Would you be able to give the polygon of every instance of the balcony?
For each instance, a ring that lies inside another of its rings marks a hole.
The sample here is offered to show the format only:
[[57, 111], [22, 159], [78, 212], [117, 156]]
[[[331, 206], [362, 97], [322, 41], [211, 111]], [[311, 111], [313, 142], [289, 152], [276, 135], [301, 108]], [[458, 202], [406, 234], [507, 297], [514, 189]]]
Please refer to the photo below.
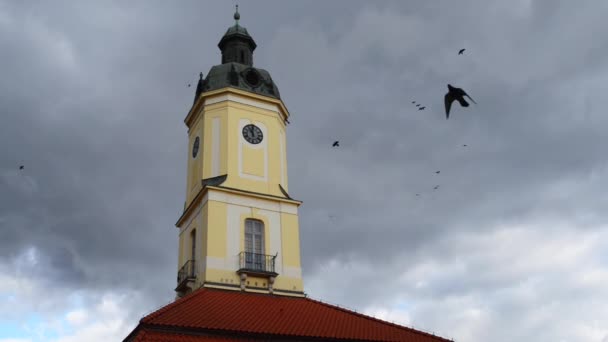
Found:
[[179, 269], [177, 276], [177, 286], [175, 290], [179, 292], [188, 292], [187, 289], [192, 287], [196, 278], [196, 274], [195, 261], [193, 260], [189, 260]]
[[250, 252], [240, 252], [239, 255], [239, 268], [237, 271], [238, 274], [246, 274], [251, 276], [270, 277], [275, 277], [279, 275], [275, 271], [275, 260], [278, 255], [269, 255], [261, 254]]

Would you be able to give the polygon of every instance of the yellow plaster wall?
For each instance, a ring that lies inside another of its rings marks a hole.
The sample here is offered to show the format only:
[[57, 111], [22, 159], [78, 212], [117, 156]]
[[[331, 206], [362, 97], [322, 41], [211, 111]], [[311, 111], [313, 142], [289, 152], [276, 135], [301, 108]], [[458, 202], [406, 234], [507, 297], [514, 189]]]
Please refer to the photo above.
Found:
[[260, 177], [263, 177], [265, 173], [265, 169], [264, 164], [259, 162], [261, 159], [263, 162], [265, 153], [264, 149], [259, 148], [259, 149], [252, 148], [248, 146], [244, 145], [242, 148], [242, 163], [243, 173]]
[[281, 290], [294, 291], [298, 291], [302, 292], [303, 290], [303, 284], [302, 279], [291, 278], [285, 277], [280, 277], [280, 276], [275, 280], [275, 284], [273, 285], [274, 289]]
[[[282, 137], [283, 151], [282, 150], [283, 174], [283, 179], [282, 181], [279, 175], [279, 182], [286, 191], [288, 191], [289, 187], [288, 186], [288, 181], [287, 160], [287, 147], [286, 134], [284, 129], [280, 131], [283, 133], [279, 135]], [[280, 147], [279, 145], [279, 153], [281, 152]], [[278, 171], [281, 172], [281, 170]]]
[[197, 238], [199, 243], [197, 245], [197, 260], [200, 262], [205, 262], [205, 259], [208, 254], [208, 243], [209, 235], [208, 231], [209, 203], [208, 202], [203, 205], [200, 214], [200, 226], [197, 230]]
[[299, 228], [298, 223], [298, 216], [293, 214], [281, 213], [281, 235], [283, 258], [283, 265], [291, 267], [301, 267], [300, 250]]
[[196, 228], [196, 261], [204, 260], [203, 259], [207, 252], [206, 242], [207, 240], [207, 228], [205, 224], [207, 215], [207, 204], [204, 204], [199, 212], [193, 214], [194, 216], [187, 227], [180, 233], [178, 247], [179, 247], [178, 258], [178, 269], [184, 265], [186, 261], [190, 260], [191, 255], [191, 244], [192, 230]]
[[[231, 187], [256, 192], [265, 193], [278, 196], [283, 196], [278, 187], [281, 180], [281, 172], [280, 135], [280, 131], [284, 126], [277, 113], [272, 111], [234, 102], [226, 102], [228, 109], [228, 142], [228, 172], [229, 176], [225, 185]], [[265, 126], [266, 130], [264, 138], [266, 142], [267, 165], [264, 165], [264, 149], [254, 148], [243, 139], [239, 123], [241, 119], [245, 119], [254, 124]], [[239, 156], [238, 149], [240, 144], [243, 149], [243, 169], [245, 173], [249, 170], [253, 175], [264, 176], [264, 169], [267, 168], [268, 176], [266, 181], [243, 178], [239, 177], [238, 160]], [[288, 168], [285, 163], [284, 169]]]
[[[276, 196], [283, 197], [278, 185], [288, 189], [287, 178], [287, 150], [285, 126], [280, 114], [274, 111], [232, 101], [223, 101], [206, 106], [187, 120], [190, 126], [189, 135], [188, 158], [187, 205], [191, 202], [200, 190], [200, 180], [218, 175], [213, 173], [213, 118], [220, 118], [219, 175], [228, 174], [228, 178], [222, 186]], [[201, 220], [195, 219], [189, 228], [180, 235], [179, 268], [189, 258], [190, 248], [190, 228], [196, 228], [200, 247], [197, 243], [197, 261], [206, 262], [206, 256], [229, 260], [231, 256], [227, 255], [227, 245], [228, 203], [216, 201], [207, 201], [200, 210]], [[300, 255], [298, 218], [295, 214], [280, 213], [281, 259], [283, 267], [301, 268]], [[205, 281], [239, 286], [240, 280], [236, 270], [211, 269], [207, 267], [197, 280], [198, 286]], [[243, 140], [239, 122], [244, 119], [264, 128], [265, 150], [253, 147]], [[264, 224], [265, 254], [269, 254], [271, 237], [269, 218], [262, 214], [255, 208], [251, 208], [251, 213], [240, 215], [239, 239], [240, 251], [244, 250], [244, 228], [245, 219], [250, 218], [261, 220]], [[280, 274], [275, 281], [274, 288], [278, 290], [303, 291], [302, 279], [289, 277]], [[239, 145], [242, 149], [242, 172], [263, 177], [267, 168], [267, 181], [239, 177]], [[250, 286], [268, 287], [268, 278], [249, 277]], [[202, 138], [198, 156], [194, 161], [191, 155], [194, 140], [197, 135]], [[267, 164], [265, 165], [264, 153], [267, 153]], [[274, 105], [272, 101], [266, 101], [266, 105], [270, 104]], [[250, 197], [243, 193], [238, 196]], [[264, 101], [258, 98], [254, 101]]]
[[[202, 119], [202, 112], [196, 118], [193, 125], [189, 131], [189, 136], [187, 152], [188, 161], [187, 180], [187, 205], [188, 205], [200, 189], [200, 182], [204, 160], [205, 155], [204, 150], [206, 147], [206, 134], [204, 134], [204, 122]], [[192, 150], [196, 136], [199, 136], [199, 149], [197, 158], [192, 158]]]
[[[233, 285], [240, 285], [240, 279], [236, 272], [232, 271], [213, 269], [207, 269], [205, 281], [209, 282]], [[296, 291], [303, 292], [303, 283], [301, 279], [291, 278], [279, 275], [276, 279], [273, 287], [275, 290]], [[249, 283], [247, 286], [258, 287], [268, 287], [268, 278], [250, 276], [246, 278]]]
[[201, 178], [204, 179], [212, 177], [213, 165], [212, 166], [213, 150], [213, 119], [218, 118], [220, 119], [220, 137], [219, 141], [220, 147], [219, 152], [219, 175], [227, 174], [227, 169], [226, 165], [227, 159], [226, 157], [228, 140], [227, 133], [228, 131], [227, 126], [228, 114], [227, 106], [223, 103], [219, 103], [205, 106], [204, 110], [205, 132], [206, 140], [205, 138], [206, 147], [205, 152], [203, 173]]
[[[200, 189], [200, 179], [211, 177], [213, 168], [212, 162], [213, 118], [220, 117], [220, 159], [219, 174], [229, 174], [228, 179], [223, 185], [240, 189], [279, 196], [283, 196], [279, 189], [278, 183], [288, 190], [287, 177], [287, 160], [285, 126], [280, 114], [274, 111], [232, 101], [223, 101], [206, 106], [198, 113], [193, 114], [189, 135], [188, 158], [188, 186], [187, 205]], [[246, 119], [252, 123], [265, 126], [264, 140], [266, 141], [267, 165], [264, 165], [264, 149], [252, 148], [243, 138], [239, 125], [240, 119]], [[238, 149], [240, 144], [243, 148], [243, 172], [262, 177], [266, 168], [269, 173], [266, 181], [239, 177], [238, 160], [239, 156]], [[193, 160], [191, 156], [192, 145], [197, 134], [201, 137], [201, 148], [197, 159]], [[261, 103], [273, 104], [258, 99]], [[284, 146], [281, 152], [281, 140]]]
[[207, 269], [206, 276], [206, 281], [218, 283], [223, 283], [236, 285], [240, 285], [240, 279], [236, 271], [232, 271], [216, 269]]
[[216, 201], [208, 201], [207, 236], [207, 256], [225, 258], [227, 253], [226, 248], [227, 240], [227, 232], [226, 228], [227, 224], [227, 205], [228, 204]]

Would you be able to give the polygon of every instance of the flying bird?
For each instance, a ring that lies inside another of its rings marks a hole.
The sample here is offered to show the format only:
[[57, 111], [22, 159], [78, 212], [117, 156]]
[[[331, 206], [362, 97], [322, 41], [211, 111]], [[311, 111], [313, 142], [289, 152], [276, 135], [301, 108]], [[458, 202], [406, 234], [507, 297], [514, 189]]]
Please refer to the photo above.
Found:
[[421, 105], [420, 104], [416, 104], [416, 107], [420, 107]]
[[415, 196], [420, 196], [420, 194], [416, 193]]
[[439, 185], [437, 185], [432, 189], [437, 190], [439, 187]]
[[467, 144], [463, 144], [463, 147], [467, 147]]
[[335, 141], [332, 146], [333, 147], [339, 147], [339, 141]]
[[460, 55], [464, 54], [462, 53], [467, 49], [462, 48], [464, 49], [459, 50], [458, 54]]
[[191, 87], [191, 84], [188, 84], [188, 87]]
[[20, 168], [18, 169], [23, 170], [24, 169], [24, 165], [22, 165], [18, 167]]
[[440, 170], [439, 170], [434, 173], [438, 174], [440, 173]]
[[419, 107], [418, 110], [423, 110], [427, 107], [423, 106], [421, 107]]
[[415, 104], [416, 102], [417, 101], [412, 101], [412, 104]]
[[469, 103], [465, 100], [464, 96], [467, 96], [472, 102], [476, 104], [476, 103], [463, 89], [454, 87], [449, 84], [447, 86], [449, 90], [446, 94], [444, 98], [445, 107], [446, 111], [446, 119], [449, 119], [449, 114], [451, 106], [453, 101], [457, 100], [462, 107], [468, 107]]

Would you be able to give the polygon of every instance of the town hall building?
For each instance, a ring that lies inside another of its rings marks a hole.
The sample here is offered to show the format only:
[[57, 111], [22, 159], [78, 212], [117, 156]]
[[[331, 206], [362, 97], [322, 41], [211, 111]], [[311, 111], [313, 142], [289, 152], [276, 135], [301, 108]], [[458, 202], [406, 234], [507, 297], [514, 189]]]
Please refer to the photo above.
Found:
[[302, 203], [290, 196], [287, 169], [286, 129], [290, 115], [269, 72], [254, 66], [253, 53], [257, 45], [246, 29], [239, 24], [238, 5], [234, 25], [229, 28], [218, 44], [221, 54], [221, 63], [212, 67], [204, 78], [201, 72], [192, 107], [184, 120], [188, 130], [188, 150], [186, 199], [183, 213], [176, 223], [179, 233], [178, 258], [175, 301], [142, 318], [136, 328], [125, 338], [126, 342], [280, 341], [393, 341], [426, 342], [450, 341], [438, 336], [380, 320], [309, 298], [305, 295], [302, 276], [298, 208]]

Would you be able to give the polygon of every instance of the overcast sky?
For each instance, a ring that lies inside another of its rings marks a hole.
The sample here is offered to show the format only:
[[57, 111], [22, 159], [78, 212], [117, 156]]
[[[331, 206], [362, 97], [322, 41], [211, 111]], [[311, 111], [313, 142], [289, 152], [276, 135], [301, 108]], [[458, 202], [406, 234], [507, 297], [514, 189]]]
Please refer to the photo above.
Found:
[[[509, 0], [417, 1], [276, 1], [241, 1], [241, 21], [258, 44], [253, 64], [270, 72], [292, 117], [288, 130], [289, 194], [305, 203], [299, 208], [305, 291], [314, 298], [463, 342], [608, 342], [608, 133], [608, 86], [608, 1]], [[233, 22], [234, 1], [71, 1], [0, 1], [0, 341], [112, 341], [124, 339], [141, 317], [174, 299], [178, 232], [174, 225], [182, 210], [186, 184], [187, 132], [183, 120], [191, 106], [198, 73], [220, 63], [219, 39]], [[453, 106], [450, 120], [445, 120], [443, 102], [447, 82], [462, 87], [479, 103], [468, 108]], [[413, 107], [414, 100], [427, 106], [423, 112]], [[330, 148], [334, 139], [342, 142], [340, 148]]]

